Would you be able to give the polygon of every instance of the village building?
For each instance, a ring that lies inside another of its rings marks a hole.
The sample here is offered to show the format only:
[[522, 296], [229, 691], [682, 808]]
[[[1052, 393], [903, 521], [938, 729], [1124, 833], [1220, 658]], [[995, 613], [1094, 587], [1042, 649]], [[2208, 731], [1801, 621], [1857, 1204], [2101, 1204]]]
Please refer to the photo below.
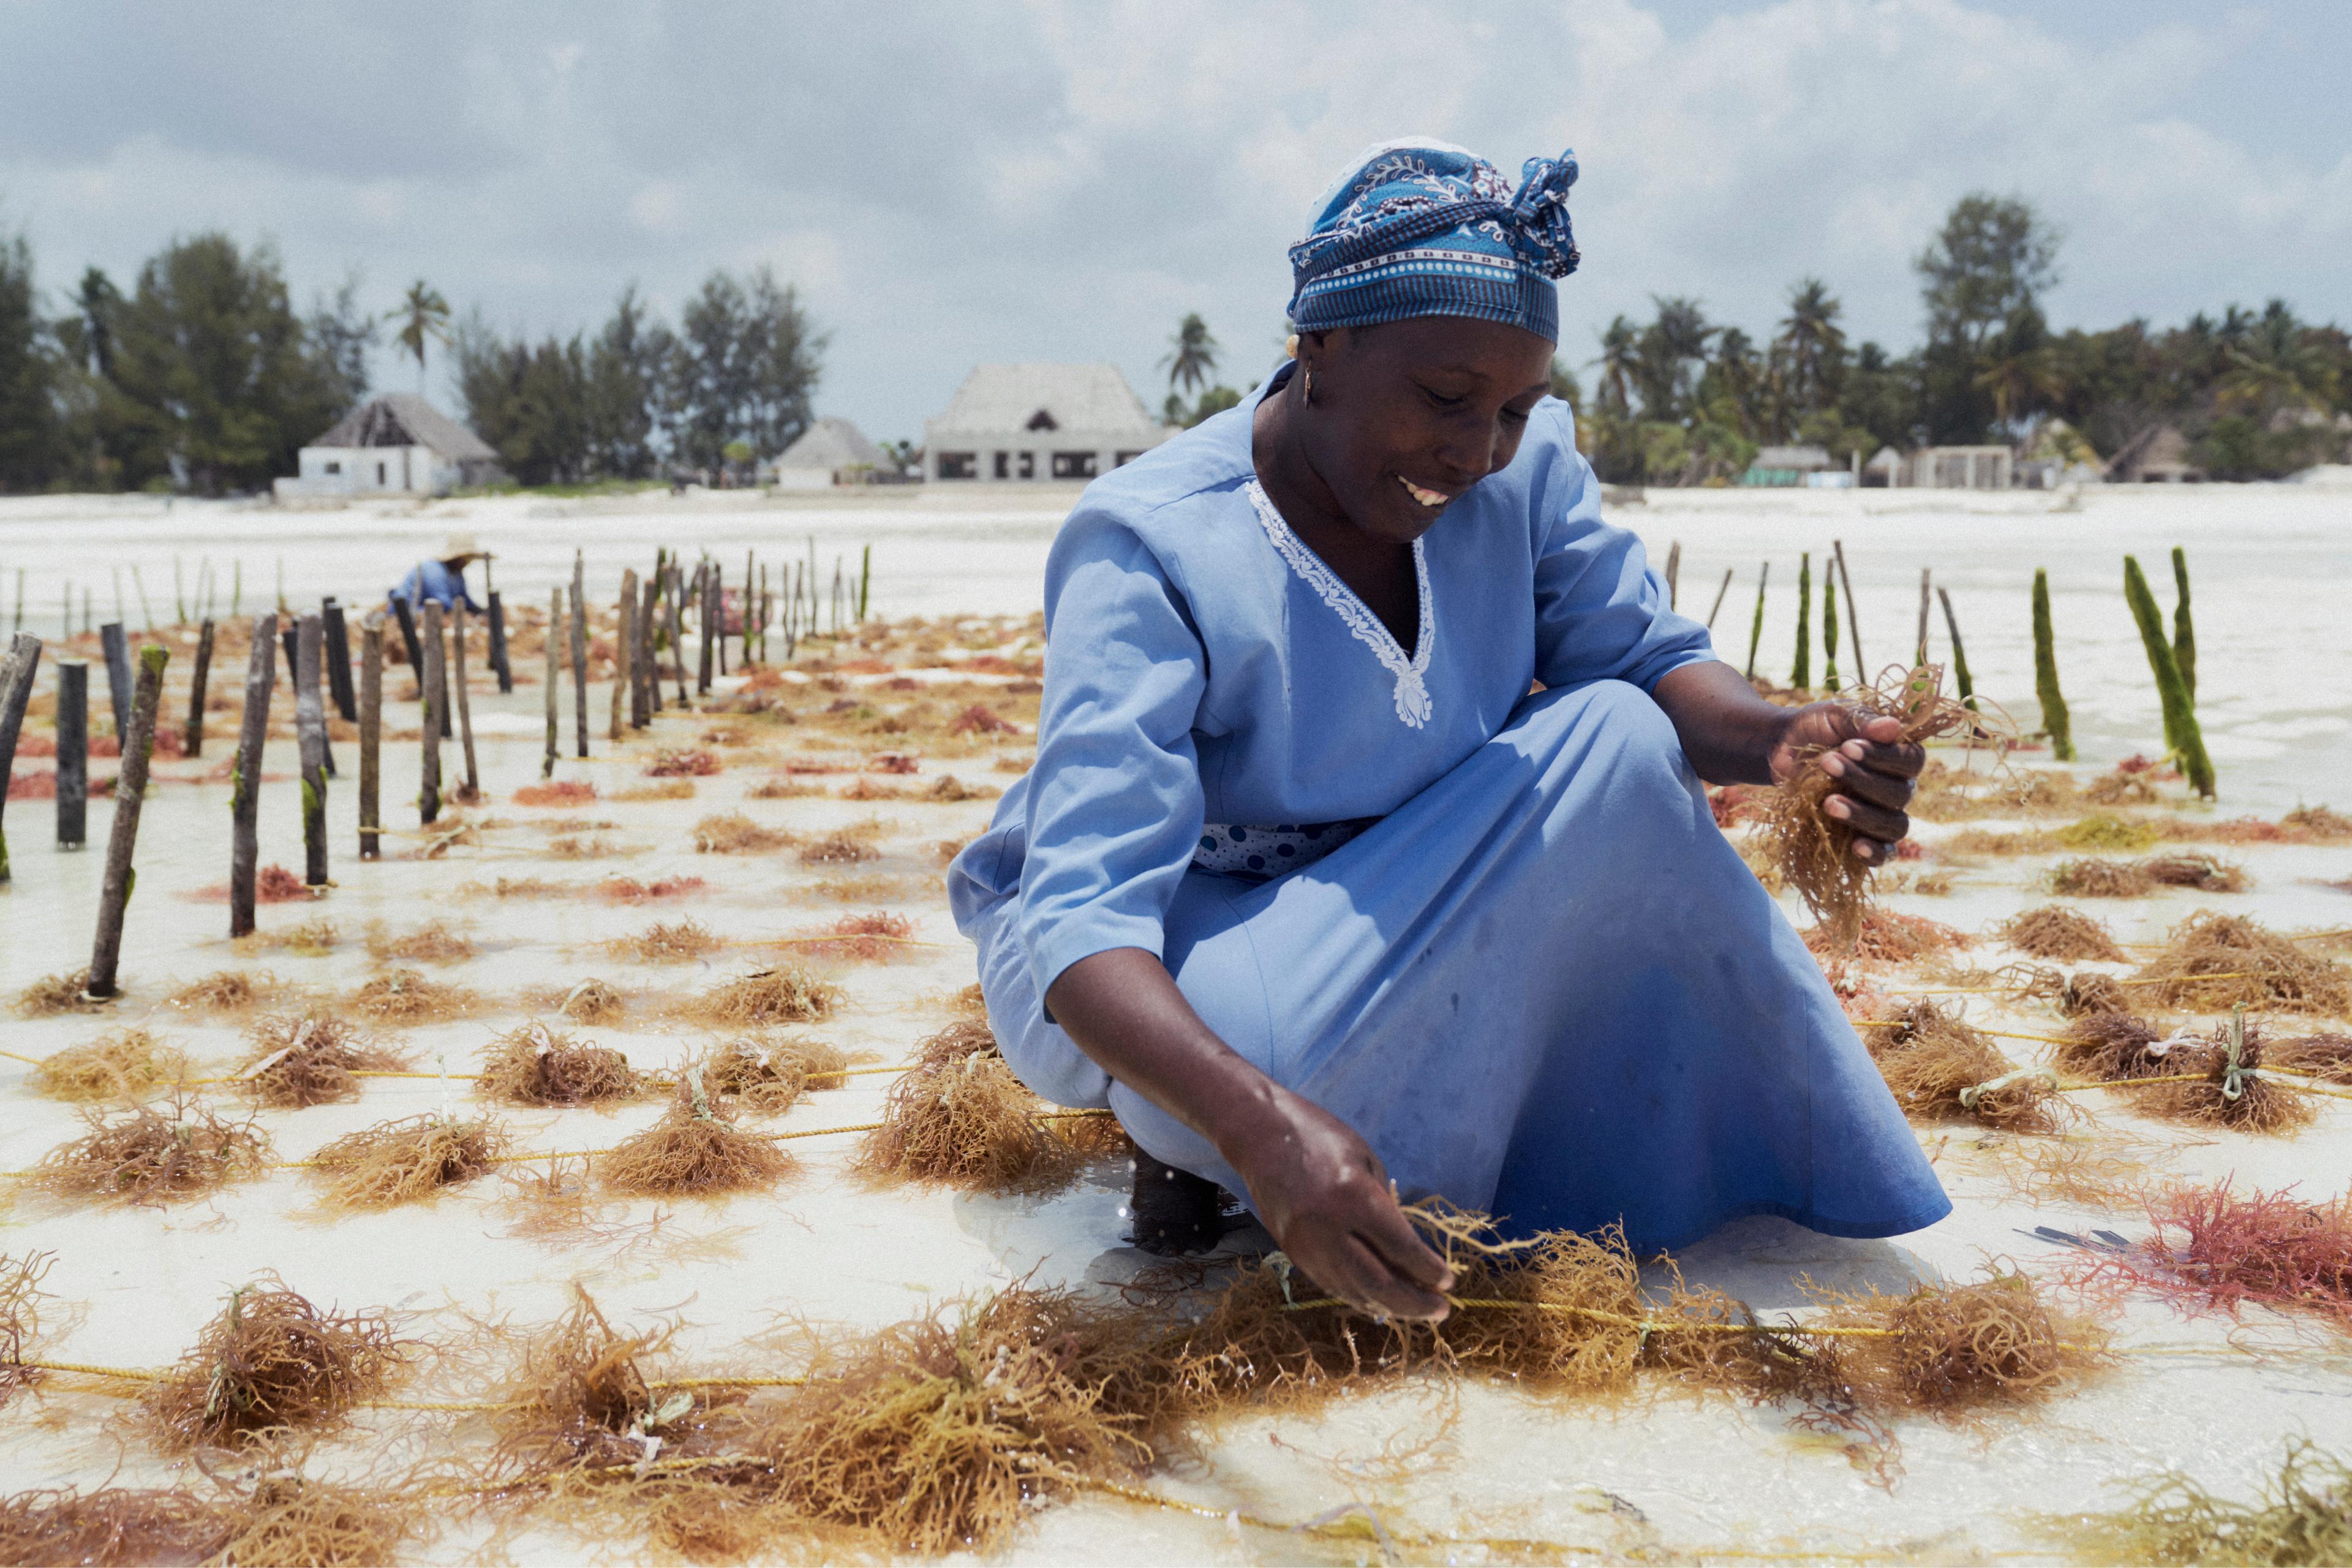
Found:
[[1948, 446], [1922, 447], [1907, 454], [1897, 453], [1892, 447], [1883, 447], [1863, 468], [1863, 483], [1874, 487], [1979, 489], [2008, 489], [2014, 482], [2015, 452], [2008, 446]]
[[934, 482], [1088, 480], [1136, 458], [1176, 432], [1150, 415], [1117, 367], [1106, 363], [1074, 364], [1029, 363], [976, 365], [941, 414], [926, 422], [924, 478]]
[[386, 394], [365, 402], [299, 451], [298, 476], [276, 479], [273, 492], [280, 499], [397, 494], [444, 494], [457, 487], [487, 484], [501, 477], [499, 453], [477, 435], [415, 394]]
[[768, 479], [777, 489], [793, 490], [823, 489], [836, 486], [894, 482], [901, 477], [896, 464], [850, 420], [835, 417], [818, 418], [776, 458]]
[[2180, 430], [2171, 424], [2154, 424], [2143, 428], [2123, 446], [2107, 464], [2105, 478], [2112, 483], [2175, 483], [2201, 481], [2207, 477], [2204, 469], [2190, 461], [2188, 441]]
[[1802, 487], [1819, 489], [1847, 489], [1854, 483], [1855, 474], [1846, 467], [1841, 467], [1825, 448], [1816, 446], [1769, 446], [1760, 447], [1738, 482], [1748, 487]]

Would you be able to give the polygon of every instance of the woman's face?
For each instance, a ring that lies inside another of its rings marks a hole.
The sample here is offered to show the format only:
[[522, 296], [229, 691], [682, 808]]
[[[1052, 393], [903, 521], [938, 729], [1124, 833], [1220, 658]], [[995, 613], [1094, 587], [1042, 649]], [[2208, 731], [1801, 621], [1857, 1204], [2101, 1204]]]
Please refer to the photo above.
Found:
[[1313, 370], [1312, 406], [1300, 411], [1301, 438], [1308, 459], [1352, 523], [1380, 539], [1408, 543], [1429, 529], [1455, 498], [1511, 462], [1535, 405], [1549, 393], [1553, 343], [1521, 328], [1467, 318], [1432, 316], [1362, 329], [1337, 329], [1301, 339], [1301, 374]]

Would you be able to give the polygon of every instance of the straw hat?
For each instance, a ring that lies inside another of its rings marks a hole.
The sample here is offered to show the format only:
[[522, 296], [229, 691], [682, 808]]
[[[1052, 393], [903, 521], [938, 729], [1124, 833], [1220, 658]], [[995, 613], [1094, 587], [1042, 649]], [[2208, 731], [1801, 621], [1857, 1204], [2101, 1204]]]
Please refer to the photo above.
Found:
[[489, 552], [482, 549], [474, 536], [466, 532], [455, 532], [448, 536], [436, 559], [446, 563], [460, 563], [480, 558], [487, 558]]

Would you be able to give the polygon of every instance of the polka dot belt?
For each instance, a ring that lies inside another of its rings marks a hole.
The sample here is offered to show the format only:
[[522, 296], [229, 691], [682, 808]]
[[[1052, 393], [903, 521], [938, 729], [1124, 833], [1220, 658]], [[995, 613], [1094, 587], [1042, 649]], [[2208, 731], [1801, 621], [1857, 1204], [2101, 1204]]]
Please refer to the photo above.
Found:
[[1370, 817], [1321, 824], [1253, 826], [1205, 824], [1192, 862], [1193, 868], [1251, 881], [1265, 881], [1307, 866], [1345, 845], [1381, 818]]

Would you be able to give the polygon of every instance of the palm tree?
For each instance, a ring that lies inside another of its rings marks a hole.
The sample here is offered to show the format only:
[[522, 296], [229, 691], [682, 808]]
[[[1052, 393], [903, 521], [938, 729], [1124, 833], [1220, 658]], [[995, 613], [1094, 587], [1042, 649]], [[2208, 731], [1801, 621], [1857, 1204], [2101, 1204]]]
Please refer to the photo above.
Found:
[[1600, 369], [1598, 397], [1602, 413], [1622, 415], [1630, 411], [1633, 388], [1639, 373], [1639, 331], [1625, 315], [1616, 315], [1601, 335], [1601, 353], [1591, 363]]
[[1218, 366], [1219, 344], [1198, 312], [1186, 314], [1171, 340], [1171, 353], [1160, 363], [1168, 371], [1171, 395], [1180, 388], [1186, 393], [1196, 394], [1210, 382]]
[[1997, 342], [1990, 348], [1986, 368], [1973, 378], [1974, 386], [1990, 394], [1994, 401], [1997, 426], [2005, 430], [2011, 428], [2012, 417], [2035, 401], [2053, 399], [2062, 395], [2067, 386], [2054, 350], [2046, 343], [2030, 347]]
[[114, 372], [113, 354], [114, 322], [123, 300], [119, 290], [103, 270], [94, 266], [87, 268], [74, 298], [89, 356], [88, 367], [100, 376], [111, 380]]
[[424, 394], [427, 338], [448, 346], [450, 309], [445, 299], [420, 279], [405, 292], [401, 305], [387, 315], [387, 320], [400, 324], [394, 339], [397, 345], [415, 356], [419, 367], [418, 391]]
[[1836, 321], [1843, 306], [1818, 278], [1806, 278], [1790, 294], [1789, 311], [1772, 345], [1785, 374], [1784, 391], [1797, 419], [1829, 405], [1846, 356], [1845, 336]]
[[1638, 380], [1643, 392], [1644, 417], [1656, 422], [1678, 420], [1689, 405], [1693, 390], [1691, 366], [1705, 361], [1710, 341], [1718, 330], [1706, 322], [1700, 302], [1685, 297], [1652, 297], [1659, 313], [1652, 325], [1642, 331], [1637, 345]]

